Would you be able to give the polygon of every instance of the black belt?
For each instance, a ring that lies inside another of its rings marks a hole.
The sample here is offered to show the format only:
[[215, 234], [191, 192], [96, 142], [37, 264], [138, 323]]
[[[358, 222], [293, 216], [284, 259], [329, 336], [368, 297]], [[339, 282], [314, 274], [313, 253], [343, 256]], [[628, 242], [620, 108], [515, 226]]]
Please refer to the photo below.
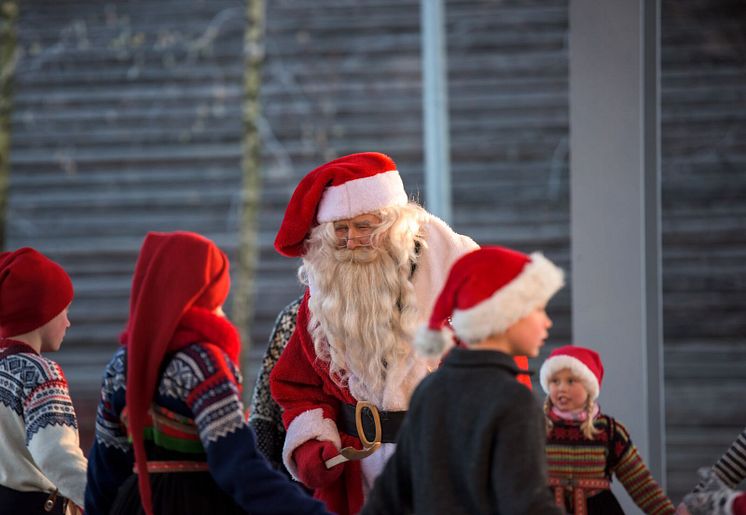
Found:
[[19, 491], [0, 485], [0, 512], [9, 514], [14, 513], [28, 515], [63, 515], [67, 506], [68, 500], [55, 492], [49, 493], [34, 491], [29, 492], [23, 491]]
[[[382, 432], [381, 443], [395, 443], [400, 428], [407, 412], [405, 411], [379, 411]], [[355, 417], [356, 405], [343, 404], [340, 415], [339, 428], [342, 432], [353, 436], [359, 438]], [[375, 434], [375, 426], [373, 417], [371, 413], [367, 408], [362, 411], [362, 419], [365, 435], [369, 441], [373, 441]]]

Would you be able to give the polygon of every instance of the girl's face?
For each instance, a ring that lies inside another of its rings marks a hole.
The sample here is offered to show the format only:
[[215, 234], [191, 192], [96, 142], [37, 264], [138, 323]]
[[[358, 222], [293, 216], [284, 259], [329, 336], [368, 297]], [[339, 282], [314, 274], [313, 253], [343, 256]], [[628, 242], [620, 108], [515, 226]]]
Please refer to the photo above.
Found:
[[548, 336], [548, 331], [552, 326], [552, 321], [548, 316], [543, 306], [536, 309], [526, 316], [515, 323], [506, 330], [506, 335], [511, 347], [511, 354], [532, 357], [538, 356], [541, 347]]
[[552, 404], [562, 411], [578, 411], [585, 408], [589, 395], [583, 383], [568, 369], [562, 369], [553, 375], [549, 382], [549, 394]]

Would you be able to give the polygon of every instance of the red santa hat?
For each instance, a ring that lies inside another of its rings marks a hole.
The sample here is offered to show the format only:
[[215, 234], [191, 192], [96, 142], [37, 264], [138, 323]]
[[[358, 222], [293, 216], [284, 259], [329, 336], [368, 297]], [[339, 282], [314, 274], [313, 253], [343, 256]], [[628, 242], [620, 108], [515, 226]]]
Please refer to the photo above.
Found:
[[414, 344], [420, 353], [433, 357], [440, 355], [452, 342], [452, 337], [445, 329], [450, 317], [453, 332], [461, 340], [467, 343], [478, 342], [492, 335], [504, 332], [513, 324], [547, 302], [564, 284], [563, 272], [540, 253], [534, 253], [529, 256], [506, 248], [493, 246], [480, 248], [465, 255], [455, 262], [433, 309], [428, 325], [418, 332]]
[[25, 334], [44, 325], [64, 310], [73, 300], [73, 288], [71, 280], [62, 267], [33, 248], [25, 247], [12, 252], [0, 252], [0, 337], [9, 337]]
[[564, 369], [568, 369], [583, 382], [590, 396], [594, 401], [598, 398], [604, 373], [604, 369], [599, 354], [593, 350], [579, 346], [567, 345], [555, 349], [542, 364], [540, 371], [540, 384], [545, 392], [549, 394], [549, 382], [556, 373]]
[[369, 213], [388, 207], [406, 205], [408, 200], [401, 178], [393, 160], [384, 154], [373, 152], [366, 152], [344, 156], [320, 166], [306, 175], [297, 186], [286, 209], [285, 215], [275, 240], [275, 248], [281, 254], [288, 257], [301, 257], [305, 252], [304, 243], [313, 227], [322, 223], [351, 218], [362, 214]]

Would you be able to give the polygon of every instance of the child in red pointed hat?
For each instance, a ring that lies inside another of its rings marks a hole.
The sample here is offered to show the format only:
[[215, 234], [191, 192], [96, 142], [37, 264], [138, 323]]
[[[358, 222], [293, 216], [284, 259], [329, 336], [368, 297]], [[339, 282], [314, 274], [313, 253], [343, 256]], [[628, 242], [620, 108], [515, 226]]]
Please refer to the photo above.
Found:
[[129, 320], [119, 348], [106, 369], [97, 416], [96, 438], [90, 454], [85, 508], [87, 514], [130, 514], [223, 513], [326, 513], [321, 503], [314, 501], [279, 473], [275, 472], [256, 450], [254, 436], [245, 419], [241, 398], [241, 378], [238, 365], [240, 342], [236, 328], [226, 319], [221, 307], [228, 296], [230, 282], [228, 258], [211, 240], [190, 232], [148, 233], [144, 240], [133, 277]]
[[25, 247], [12, 252], [0, 252], [0, 400], [0, 511], [7, 513], [39, 514], [46, 513], [64, 513], [70, 501], [82, 507], [85, 487], [87, 462], [79, 446], [78, 426], [66, 379], [59, 365], [41, 354], [58, 351], [70, 323], [67, 313], [74, 294], [71, 280], [61, 266], [32, 248]]
[[413, 395], [409, 412], [399, 435], [396, 451], [377, 480], [362, 513], [366, 515], [397, 513], [506, 513], [559, 514], [547, 487], [543, 419], [540, 407], [533, 394], [515, 379], [521, 371], [512, 358], [517, 355], [536, 357], [552, 324], [545, 311], [546, 304], [563, 284], [563, 272], [539, 253], [527, 255], [501, 247], [484, 247], [463, 256], [453, 265], [426, 327], [421, 330], [415, 341], [416, 347], [429, 355], [439, 355], [453, 343], [453, 334], [466, 345], [452, 348], [446, 355], [440, 367], [421, 382]]
[[548, 395], [544, 407], [547, 429], [546, 451], [551, 485], [555, 493], [555, 501], [569, 513], [579, 513], [612, 515], [625, 513], [609, 488], [613, 474], [617, 477], [635, 502], [645, 514], [665, 515], [674, 514], [674, 506], [653, 478], [636, 449], [625, 427], [617, 420], [600, 412], [597, 402], [604, 374], [604, 370], [599, 354], [592, 349], [568, 345], [555, 349], [544, 362], [540, 370], [540, 384]]

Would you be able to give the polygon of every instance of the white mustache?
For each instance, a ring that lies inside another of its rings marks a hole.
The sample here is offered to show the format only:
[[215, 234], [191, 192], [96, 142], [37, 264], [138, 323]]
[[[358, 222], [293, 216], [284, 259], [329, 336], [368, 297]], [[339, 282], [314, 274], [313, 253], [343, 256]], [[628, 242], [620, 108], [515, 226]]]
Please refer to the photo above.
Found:
[[345, 247], [340, 247], [334, 251], [334, 257], [338, 263], [347, 263], [366, 264], [371, 263], [380, 258], [381, 251], [372, 247], [370, 244], [353, 249], [348, 249]]

